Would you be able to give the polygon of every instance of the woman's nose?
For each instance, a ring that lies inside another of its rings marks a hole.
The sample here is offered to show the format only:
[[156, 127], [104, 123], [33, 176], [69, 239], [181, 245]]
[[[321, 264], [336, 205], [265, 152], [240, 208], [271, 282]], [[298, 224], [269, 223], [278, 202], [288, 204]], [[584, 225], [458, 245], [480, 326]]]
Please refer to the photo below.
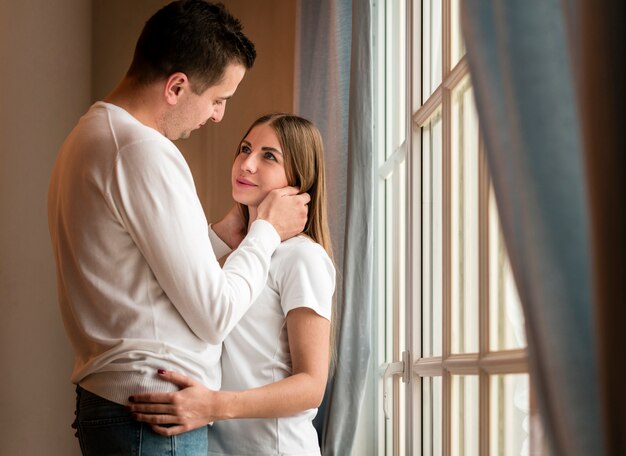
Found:
[[256, 159], [253, 154], [249, 154], [244, 156], [243, 157], [241, 165], [241, 169], [245, 171], [250, 173], [254, 173], [256, 170], [257, 165], [256, 163]]

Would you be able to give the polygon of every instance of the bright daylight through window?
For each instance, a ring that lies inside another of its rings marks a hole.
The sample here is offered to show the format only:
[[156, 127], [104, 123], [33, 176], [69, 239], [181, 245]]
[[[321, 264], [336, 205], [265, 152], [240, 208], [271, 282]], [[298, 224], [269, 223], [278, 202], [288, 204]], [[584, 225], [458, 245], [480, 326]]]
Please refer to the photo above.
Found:
[[376, 257], [379, 379], [378, 383], [377, 455], [517, 455], [544, 454], [539, 423], [529, 384], [523, 316], [498, 221], [497, 209], [484, 156], [468, 67], [460, 27], [458, 0], [383, 0], [375, 3], [375, 72], [377, 184], [376, 216], [377, 220]]

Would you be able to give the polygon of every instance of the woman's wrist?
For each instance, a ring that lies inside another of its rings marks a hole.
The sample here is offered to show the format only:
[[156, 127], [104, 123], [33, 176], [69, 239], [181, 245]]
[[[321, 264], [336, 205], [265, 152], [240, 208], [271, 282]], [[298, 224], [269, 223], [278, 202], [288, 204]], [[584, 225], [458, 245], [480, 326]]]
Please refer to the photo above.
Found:
[[224, 391], [214, 391], [214, 411], [215, 409], [216, 420], [224, 420], [233, 419], [238, 417], [238, 392]]

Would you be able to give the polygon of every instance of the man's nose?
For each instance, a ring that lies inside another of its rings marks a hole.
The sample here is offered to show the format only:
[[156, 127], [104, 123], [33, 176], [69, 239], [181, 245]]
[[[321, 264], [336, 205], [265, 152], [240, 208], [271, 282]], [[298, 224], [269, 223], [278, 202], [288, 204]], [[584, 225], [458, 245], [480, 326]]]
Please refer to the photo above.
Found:
[[225, 107], [223, 106], [216, 106], [210, 118], [212, 122], [217, 123], [221, 121], [223, 119], [225, 111]]

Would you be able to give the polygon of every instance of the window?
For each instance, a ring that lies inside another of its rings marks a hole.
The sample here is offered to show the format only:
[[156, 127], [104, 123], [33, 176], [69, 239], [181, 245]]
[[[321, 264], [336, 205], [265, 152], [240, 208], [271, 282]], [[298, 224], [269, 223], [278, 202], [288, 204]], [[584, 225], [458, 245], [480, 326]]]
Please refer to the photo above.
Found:
[[375, 55], [377, 60], [375, 77], [377, 176], [376, 220], [377, 316], [379, 381], [378, 386], [377, 455], [510, 455], [545, 454], [529, 383], [523, 318], [498, 221], [497, 209], [481, 144], [478, 121], [460, 27], [459, 0], [381, 0], [375, 3]]

